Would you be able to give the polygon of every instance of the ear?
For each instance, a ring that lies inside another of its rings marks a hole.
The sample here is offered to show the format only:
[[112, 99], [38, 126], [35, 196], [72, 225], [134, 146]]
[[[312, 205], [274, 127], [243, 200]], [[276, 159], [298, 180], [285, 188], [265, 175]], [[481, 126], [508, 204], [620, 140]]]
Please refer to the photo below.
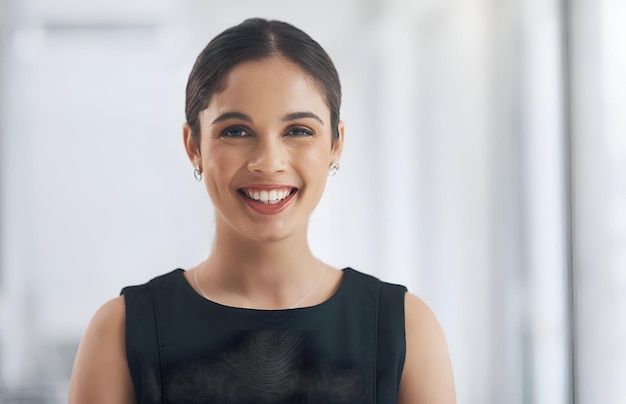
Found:
[[338, 128], [339, 138], [333, 140], [331, 151], [331, 162], [338, 162], [340, 159], [342, 153], [344, 141], [344, 131], [345, 127], [343, 121], [338, 122]]
[[192, 135], [193, 130], [189, 124], [185, 123], [183, 126], [183, 138], [186, 151], [191, 162], [194, 167], [201, 166], [201, 155], [199, 145], [195, 140]]

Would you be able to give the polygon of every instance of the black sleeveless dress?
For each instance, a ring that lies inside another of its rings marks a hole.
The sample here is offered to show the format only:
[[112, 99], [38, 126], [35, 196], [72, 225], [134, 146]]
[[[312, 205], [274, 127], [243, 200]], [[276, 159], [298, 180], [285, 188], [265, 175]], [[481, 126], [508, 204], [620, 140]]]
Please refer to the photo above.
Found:
[[341, 286], [330, 299], [316, 306], [283, 310], [258, 310], [229, 307], [206, 300], [195, 292], [179, 268], [142, 285], [122, 289], [126, 307], [126, 353], [136, 397], [138, 403], [369, 403], [395, 403], [405, 357], [404, 299], [406, 287], [386, 283], [350, 268], [344, 268]]

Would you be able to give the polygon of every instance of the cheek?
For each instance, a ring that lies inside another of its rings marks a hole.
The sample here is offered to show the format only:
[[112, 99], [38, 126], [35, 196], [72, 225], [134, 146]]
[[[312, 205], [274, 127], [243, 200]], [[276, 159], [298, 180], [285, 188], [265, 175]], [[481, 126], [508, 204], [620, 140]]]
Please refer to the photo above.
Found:
[[316, 178], [320, 178], [325, 180], [330, 162], [330, 152], [325, 148], [319, 147], [321, 148], [312, 148], [301, 153], [299, 153], [297, 157], [298, 165], [308, 173], [308, 175]]
[[229, 182], [233, 177], [239, 166], [239, 162], [236, 154], [230, 153], [226, 150], [218, 152], [208, 152], [203, 155], [203, 163], [205, 180], [205, 184], [210, 197], [215, 202], [224, 197], [223, 193]]
[[214, 175], [216, 180], [225, 179], [225, 175], [234, 170], [235, 170], [241, 159], [241, 152], [236, 150], [235, 148], [223, 147], [223, 145], [216, 145], [212, 147], [208, 147], [203, 154], [203, 163], [205, 164], [206, 170], [210, 172], [210, 175]]

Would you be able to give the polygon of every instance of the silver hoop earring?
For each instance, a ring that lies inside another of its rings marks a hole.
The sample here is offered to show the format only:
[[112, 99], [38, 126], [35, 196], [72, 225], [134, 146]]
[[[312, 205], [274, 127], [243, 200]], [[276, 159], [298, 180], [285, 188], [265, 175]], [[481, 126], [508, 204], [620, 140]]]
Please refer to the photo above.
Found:
[[202, 181], [203, 177], [203, 174], [201, 170], [199, 165], [195, 167], [193, 174], [194, 174], [194, 178], [198, 181]]
[[331, 177], [337, 174], [338, 171], [340, 167], [338, 162], [333, 162], [329, 168], [328, 172], [328, 176]]

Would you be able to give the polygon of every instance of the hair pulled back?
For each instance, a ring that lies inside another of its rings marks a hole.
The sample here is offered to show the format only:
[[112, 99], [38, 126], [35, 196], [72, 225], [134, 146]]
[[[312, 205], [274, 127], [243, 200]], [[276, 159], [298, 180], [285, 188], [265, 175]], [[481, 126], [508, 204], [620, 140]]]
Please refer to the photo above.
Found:
[[192, 136], [197, 145], [200, 140], [200, 128], [199, 113], [209, 106], [212, 95], [223, 90], [224, 77], [237, 65], [242, 62], [260, 60], [274, 56], [281, 56], [298, 66], [309, 75], [321, 92], [330, 111], [333, 141], [339, 137], [338, 127], [341, 101], [341, 86], [337, 72], [331, 59], [321, 46], [303, 31], [285, 22], [254, 18], [246, 20], [240, 24], [225, 30], [210, 41], [197, 58], [189, 76], [186, 89], [186, 119], [192, 130]]

